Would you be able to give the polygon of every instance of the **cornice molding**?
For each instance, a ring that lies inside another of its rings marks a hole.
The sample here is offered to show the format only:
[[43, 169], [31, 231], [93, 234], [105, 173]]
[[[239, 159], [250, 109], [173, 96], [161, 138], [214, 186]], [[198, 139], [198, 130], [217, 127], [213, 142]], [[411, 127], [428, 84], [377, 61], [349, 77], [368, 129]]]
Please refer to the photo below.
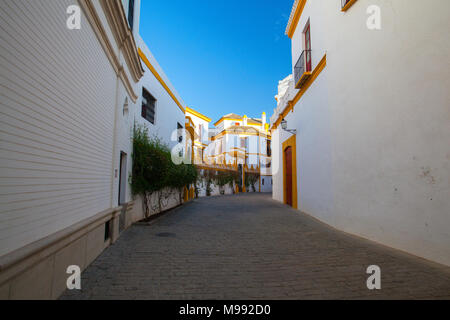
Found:
[[266, 133], [262, 131], [252, 127], [241, 127], [246, 129], [240, 129], [236, 128], [232, 129], [227, 129], [223, 130], [211, 138], [211, 141], [214, 141], [218, 139], [223, 137], [225, 135], [234, 135], [253, 136], [257, 136], [270, 139], [271, 137], [270, 133]]
[[286, 28], [285, 34], [291, 39], [293, 35], [296, 29], [296, 28], [301, 16], [307, 0], [296, 0], [292, 8], [287, 27]]
[[138, 48], [138, 53], [143, 62], [154, 76], [160, 83], [162, 86], [177, 105], [181, 111], [185, 114], [185, 109], [175, 95], [168, 86], [159, 74], [156, 69], [150, 62], [149, 60], [141, 49], [142, 48]]
[[135, 82], [138, 82], [145, 72], [141, 65], [135, 40], [127, 21], [126, 16], [122, 4], [120, 0], [99, 0], [102, 6], [109, 23], [112, 31], [120, 49], [123, 53], [131, 74]]
[[186, 113], [190, 113], [205, 121], [209, 122], [208, 123], [212, 121], [212, 119], [191, 108], [190, 107], [186, 107], [185, 109]]
[[[91, 0], [77, 0], [98, 39], [110, 63], [116, 74], [121, 80], [128, 94], [134, 103], [136, 102], [138, 97], [133, 88], [128, 76], [120, 62], [117, 54], [114, 49], [97, 12]], [[119, 13], [115, 14], [124, 14], [120, 1], [116, 0], [101, 0], [106, 15], [111, 28], [116, 37], [116, 41], [118, 41], [116, 36], [117, 28], [108, 16], [108, 13], [104, 6], [103, 2], [109, 5], [113, 3], [121, 5], [114, 10], [119, 10]], [[128, 63], [134, 82], [137, 82], [143, 75], [144, 70], [143, 69], [138, 58], [137, 59], [138, 66], [134, 65], [135, 68], [132, 67], [133, 63]], [[136, 48], [134, 41], [134, 38], [130, 38], [133, 44], [128, 43], [128, 46], [132, 45]], [[121, 44], [120, 48], [122, 48]], [[137, 49], [136, 54], [137, 56]]]

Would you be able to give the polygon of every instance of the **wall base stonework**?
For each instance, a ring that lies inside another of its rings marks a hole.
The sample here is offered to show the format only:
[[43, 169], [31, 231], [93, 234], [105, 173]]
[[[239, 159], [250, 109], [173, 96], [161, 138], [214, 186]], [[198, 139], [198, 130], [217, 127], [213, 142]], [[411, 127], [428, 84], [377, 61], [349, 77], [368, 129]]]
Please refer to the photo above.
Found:
[[[187, 202], [183, 200], [183, 195], [181, 198], [181, 203], [180, 200], [179, 192], [175, 190], [165, 189], [161, 197], [161, 209], [159, 206], [159, 199], [160, 193], [156, 192], [151, 195], [149, 203], [149, 216], [155, 215], [161, 212], [169, 210]], [[144, 212], [143, 198], [141, 195], [137, 195], [133, 201], [128, 204], [128, 208], [126, 212], [125, 223], [125, 229], [132, 225], [134, 223], [142, 220], [146, 218]]]
[[[121, 207], [101, 212], [92, 217], [15, 251], [0, 258], [0, 299], [57, 299], [66, 289], [66, 281], [70, 275], [66, 273], [67, 267], [71, 265], [78, 265], [82, 271], [107, 247], [112, 243], [116, 241], [119, 235], [119, 216]], [[106, 221], [110, 221], [110, 237], [105, 240]]]

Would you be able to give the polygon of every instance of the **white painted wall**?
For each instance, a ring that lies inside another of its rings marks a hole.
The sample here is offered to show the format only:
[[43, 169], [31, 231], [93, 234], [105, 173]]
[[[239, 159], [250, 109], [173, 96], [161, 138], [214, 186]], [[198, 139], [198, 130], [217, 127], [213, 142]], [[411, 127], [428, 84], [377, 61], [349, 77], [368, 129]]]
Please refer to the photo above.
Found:
[[[326, 52], [328, 65], [286, 118], [289, 128], [297, 128], [297, 168], [299, 209], [308, 213], [338, 228], [435, 261], [450, 265], [450, 152], [449, 144], [450, 128], [450, 95], [448, 90], [450, 78], [450, 39], [447, 34], [450, 27], [450, 1], [436, 0], [427, 2], [400, 0], [393, 1], [359, 0], [345, 13], [341, 13], [339, 1], [332, 3], [308, 0], [292, 41], [293, 65], [300, 53], [301, 33], [306, 20], [310, 18], [313, 55], [313, 68]], [[366, 28], [367, 7], [374, 4], [382, 9], [382, 30], [370, 31]], [[279, 128], [272, 133], [274, 171], [276, 162], [282, 167], [280, 144], [289, 136]], [[279, 171], [274, 174], [274, 198], [282, 201], [282, 176]]]
[[[207, 192], [206, 191], [207, 187], [207, 183], [206, 179], [202, 178], [199, 178], [196, 184], [196, 185], [198, 189], [198, 195], [199, 197], [203, 197], [207, 196]], [[213, 182], [210, 184], [211, 192], [210, 196], [216, 196], [221, 195], [221, 188], [217, 185]], [[223, 185], [222, 189], [224, 193], [226, 195], [235, 193], [234, 192], [234, 184], [232, 188], [228, 184], [224, 186]]]
[[[199, 138], [195, 140], [201, 143], [208, 144], [209, 143], [208, 138], [209, 126], [209, 122], [203, 119], [188, 111], [186, 111], [186, 116], [189, 116], [194, 124], [195, 128], [195, 132]], [[202, 134], [200, 138], [200, 135], [200, 126], [202, 126]]]
[[[335, 19], [347, 18], [349, 22], [333, 30], [330, 38], [335, 39], [336, 33], [345, 34], [343, 41], [351, 43], [357, 49], [346, 53], [338, 42], [329, 41], [329, 52], [337, 52], [329, 58], [330, 89], [330, 99], [336, 103], [331, 110], [333, 145], [333, 185], [337, 215], [343, 218], [335, 219], [338, 227], [418, 255], [450, 265], [450, 94], [448, 89], [450, 81], [450, 39], [447, 34], [450, 27], [450, 2], [442, 0], [423, 2], [398, 0], [391, 3], [383, 1], [358, 1], [343, 17], [336, 14]], [[382, 11], [382, 30], [378, 32], [361, 28], [353, 34], [359, 39], [364, 39], [364, 44], [356, 45], [355, 38], [350, 38], [350, 26], [360, 24], [358, 16], [364, 15], [369, 4], [378, 4]], [[352, 68], [366, 75], [363, 81], [354, 74], [348, 73], [343, 66], [347, 61], [352, 63]], [[337, 74], [346, 74], [346, 87], [337, 82]]]
[[116, 104], [116, 75], [88, 21], [83, 17], [81, 30], [70, 30], [66, 28], [66, 8], [77, 1], [67, 0], [38, 2], [21, 0], [6, 0], [0, 2], [2, 36], [0, 62], [0, 104], [1, 108], [0, 151], [0, 256], [26, 245], [111, 207], [112, 160], [114, 121], [114, 112]]
[[[272, 191], [272, 176], [270, 175], [261, 175], [261, 192], [267, 193], [271, 193]], [[263, 181], [264, 179], [264, 183]], [[258, 189], [258, 186], [257, 187]]]
[[[125, 202], [132, 201], [128, 180], [132, 167], [132, 131], [134, 123], [141, 123], [149, 128], [150, 134], [157, 135], [172, 148], [176, 143], [177, 122], [184, 126], [184, 113], [144, 64], [145, 75], [139, 83], [131, 83], [138, 98], [134, 104], [122, 82], [116, 75], [96, 35], [82, 12], [81, 30], [70, 30], [66, 28], [67, 6], [79, 3], [73, 0], [37, 2], [7, 0], [0, 3], [2, 37], [0, 63], [1, 126], [0, 135], [0, 256], [47, 236], [107, 209], [118, 206], [120, 153], [124, 151], [127, 155], [126, 193]], [[137, 43], [182, 105], [184, 103], [139, 35], [140, 0], [136, 0], [134, 32]], [[153, 126], [141, 117], [142, 85], [157, 99], [156, 122]], [[93, 4], [108, 37], [127, 75], [131, 79], [128, 66], [116, 42], [100, 3], [95, 0]], [[165, 209], [177, 204], [175, 199], [166, 203]], [[143, 214], [136, 204], [137, 215]]]
[[[326, 68], [296, 105], [293, 112], [289, 112], [285, 118], [289, 129], [297, 128], [296, 143], [297, 172], [298, 208], [307, 213], [315, 213], [316, 217], [325, 220], [329, 223], [334, 223], [329, 217], [333, 216], [332, 170], [331, 151], [332, 138], [330, 132], [330, 113], [327, 93]], [[272, 157], [272, 173], [274, 177], [274, 189], [273, 198], [283, 202], [283, 182], [282, 143], [293, 135], [279, 128], [272, 131], [272, 138], [273, 150]]]
[[[184, 113], [157, 79], [142, 61], [142, 65], [145, 71], [144, 76], [139, 82], [140, 89], [138, 90], [139, 98], [133, 116], [136, 122], [149, 128], [149, 134], [160, 137], [166, 144], [173, 148], [177, 143], [177, 123], [180, 123], [184, 128], [185, 124], [185, 115]], [[141, 37], [139, 35], [136, 40], [138, 46], [143, 52], [152, 65], [170, 89], [182, 106], [185, 106], [185, 104], [149, 49]], [[142, 96], [142, 86], [156, 99], [155, 124], [152, 124], [141, 116]]]

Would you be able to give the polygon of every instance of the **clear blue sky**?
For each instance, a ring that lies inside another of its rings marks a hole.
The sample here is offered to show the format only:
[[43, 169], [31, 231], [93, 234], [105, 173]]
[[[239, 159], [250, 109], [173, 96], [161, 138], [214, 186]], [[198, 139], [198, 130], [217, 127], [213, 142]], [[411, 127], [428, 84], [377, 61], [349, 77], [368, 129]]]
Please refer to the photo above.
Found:
[[291, 73], [291, 57], [290, 40], [284, 33], [292, 5], [294, 0], [231, 0], [227, 1], [213, 0], [141, 0], [140, 34], [186, 104], [216, 121], [223, 115], [231, 112], [250, 117], [259, 117], [264, 110], [269, 118], [276, 104], [274, 97], [277, 92], [277, 82]]

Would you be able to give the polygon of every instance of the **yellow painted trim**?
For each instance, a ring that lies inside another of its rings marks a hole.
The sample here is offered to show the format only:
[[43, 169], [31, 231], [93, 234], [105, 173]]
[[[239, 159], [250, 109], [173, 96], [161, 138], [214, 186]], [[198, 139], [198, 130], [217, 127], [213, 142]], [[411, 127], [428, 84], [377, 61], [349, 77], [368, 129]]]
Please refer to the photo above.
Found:
[[294, 34], [299, 21], [305, 6], [307, 0], [299, 0], [299, 2], [296, 9], [288, 31], [287, 34], [289, 38], [292, 38], [293, 34]]
[[[229, 121], [238, 121], [243, 122], [243, 119], [227, 118], [223, 118], [223, 117], [220, 119], [215, 123], [214, 122], [214, 126], [218, 126], [216, 125], [226, 120]], [[251, 119], [248, 119], [247, 117], [247, 123], [248, 125], [252, 125], [261, 126], [261, 124]]]
[[287, 115], [289, 111], [293, 110], [294, 107], [312, 84], [326, 66], [326, 53], [321, 60], [315, 68], [311, 75], [301, 88], [297, 93], [295, 97], [290, 101], [288, 103], [286, 107], [283, 111], [279, 116], [277, 120], [273, 124], [271, 129], [276, 129], [279, 124], [280, 124], [282, 119]]
[[144, 63], [149, 69], [155, 77], [160, 83], [175, 102], [183, 113], [185, 113], [185, 110], [179, 101], [158, 73], [154, 67], [153, 67], [148, 59], [142, 51], [141, 48], [138, 48], [138, 52], [140, 57]]
[[186, 107], [186, 112], [188, 112], [202, 119], [203, 120], [207, 121], [208, 123], [212, 121], [212, 119], [202, 114], [197, 111], [196, 111], [189, 107]]
[[266, 132], [267, 133], [262, 132], [258, 129], [254, 129], [258, 131], [256, 132], [235, 132], [228, 130], [224, 130], [212, 137], [211, 136], [211, 141], [215, 141], [215, 140], [220, 138], [227, 134], [229, 135], [248, 136], [259, 136], [263, 138], [270, 138], [270, 133]]
[[194, 122], [193, 122], [191, 117], [187, 116], [185, 117], [187, 121], [188, 119], [188, 123], [191, 127], [195, 128], [195, 126]]
[[287, 193], [287, 188], [285, 174], [286, 170], [285, 151], [287, 147], [292, 147], [292, 207], [298, 210], [297, 189], [297, 172], [296, 149], [296, 135], [292, 135], [292, 136], [282, 143], [282, 149], [283, 171], [283, 200], [286, 205], [287, 201], [286, 197]]
[[188, 202], [189, 200], [189, 192], [186, 186], [185, 185], [183, 192], [184, 190], [183, 195], [183, 202]]
[[220, 123], [226, 120], [233, 121], [243, 121], [243, 119], [226, 118], [225, 118], [224, 117], [220, 118], [215, 124], [214, 122], [214, 126], [216, 126]]
[[351, 0], [340, 10], [343, 12], [347, 11], [357, 0]]
[[210, 165], [206, 163], [201, 163], [203, 164], [196, 164], [196, 167], [199, 169], [211, 170], [222, 171], [236, 171], [237, 169], [237, 167], [233, 165], [217, 165], [212, 164]]
[[194, 145], [195, 144], [199, 146], [204, 147], [208, 146], [208, 144], [203, 143], [196, 141], [194, 141]]
[[213, 155], [208, 155], [209, 158], [213, 158], [221, 156], [235, 154], [233, 153], [240, 152], [244, 153], [247, 155], [255, 155], [268, 158], [272, 158], [271, 157], [260, 153], [246, 153], [243, 148], [231, 148], [230, 151], [227, 151]]

